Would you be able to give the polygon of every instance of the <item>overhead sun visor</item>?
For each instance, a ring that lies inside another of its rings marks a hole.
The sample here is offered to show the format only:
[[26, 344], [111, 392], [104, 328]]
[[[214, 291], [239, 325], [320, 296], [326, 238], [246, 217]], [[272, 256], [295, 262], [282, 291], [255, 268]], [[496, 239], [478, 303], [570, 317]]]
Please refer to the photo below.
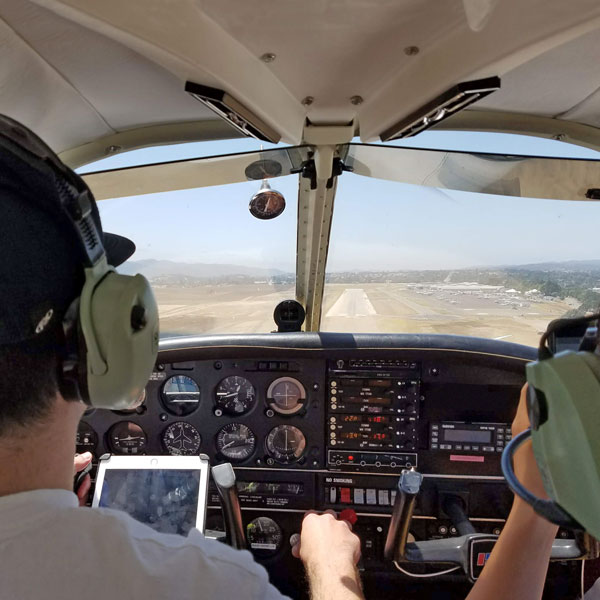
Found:
[[555, 200], [596, 201], [600, 196], [600, 160], [576, 159], [460, 152], [370, 145], [350, 144], [344, 163], [354, 174], [402, 183], [470, 193]]
[[98, 200], [134, 196], [221, 185], [288, 175], [300, 171], [304, 162], [308, 160], [310, 147], [300, 146], [254, 152], [169, 162], [90, 173], [82, 176]]
[[[357, 175], [407, 184], [482, 194], [557, 200], [596, 201], [600, 199], [600, 160], [574, 159], [433, 150], [376, 145], [348, 144], [340, 148], [346, 169]], [[299, 146], [222, 156], [171, 162], [92, 173], [83, 176], [98, 200], [190, 189], [255, 180], [269, 179], [301, 172], [310, 157], [311, 146]]]

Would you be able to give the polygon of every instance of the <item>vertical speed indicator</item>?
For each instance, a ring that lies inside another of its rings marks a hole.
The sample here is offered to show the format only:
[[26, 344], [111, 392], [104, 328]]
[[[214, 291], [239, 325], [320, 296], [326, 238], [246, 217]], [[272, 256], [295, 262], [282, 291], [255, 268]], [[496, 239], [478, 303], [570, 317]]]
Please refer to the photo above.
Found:
[[242, 461], [247, 459], [253, 454], [256, 443], [256, 439], [254, 433], [246, 425], [239, 423], [230, 423], [221, 428], [216, 437], [216, 445], [219, 452], [228, 459], [234, 461]]

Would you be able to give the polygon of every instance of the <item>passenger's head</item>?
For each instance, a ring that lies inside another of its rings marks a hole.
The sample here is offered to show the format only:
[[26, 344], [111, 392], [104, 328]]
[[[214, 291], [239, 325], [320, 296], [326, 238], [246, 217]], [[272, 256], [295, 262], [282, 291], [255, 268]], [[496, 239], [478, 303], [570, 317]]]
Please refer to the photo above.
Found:
[[[44, 143], [18, 124], [0, 115], [0, 436], [10, 435], [11, 430], [44, 420], [57, 398], [63, 360], [67, 354], [63, 321], [69, 308], [80, 295], [85, 280], [84, 267], [86, 257], [71, 220], [62, 208], [58, 187], [61, 183], [54, 170], [40, 161], [30, 151], [33, 143]], [[115, 266], [128, 258], [136, 248], [128, 239], [104, 234], [108, 262]], [[103, 236], [98, 211], [94, 200], [90, 193], [91, 215], [99, 235]], [[85, 186], [79, 177], [63, 166], [69, 177]], [[79, 400], [75, 397], [66, 400]]]

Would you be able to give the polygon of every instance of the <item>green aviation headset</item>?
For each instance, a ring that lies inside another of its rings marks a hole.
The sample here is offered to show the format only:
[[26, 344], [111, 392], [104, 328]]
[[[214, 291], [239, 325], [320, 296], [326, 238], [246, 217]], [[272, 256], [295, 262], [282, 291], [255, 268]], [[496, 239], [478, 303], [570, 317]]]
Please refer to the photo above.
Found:
[[[502, 468], [508, 484], [514, 492], [531, 505], [541, 515], [553, 523], [573, 529], [585, 530], [595, 537], [600, 539], [600, 356], [598, 352], [598, 320], [599, 314], [577, 319], [562, 319], [552, 322], [540, 342], [539, 359], [526, 367], [528, 386], [527, 404], [531, 427], [514, 438], [506, 448], [502, 458]], [[524, 488], [515, 476], [511, 461], [516, 449], [531, 437], [533, 450], [549, 500], [540, 499]], [[574, 325], [588, 327], [578, 352], [569, 350], [554, 354], [547, 344], [549, 336]]]
[[141, 402], [146, 384], [151, 374], [158, 350], [158, 308], [148, 281], [142, 275], [128, 276], [119, 274], [108, 264], [101, 234], [94, 218], [94, 201], [91, 191], [80, 177], [62, 163], [53, 151], [31, 131], [8, 117], [0, 115], [0, 148], [12, 154], [46, 176], [53, 176], [60, 203], [59, 209], [68, 217], [67, 221], [72, 227], [73, 237], [83, 249], [85, 281], [80, 295], [69, 308], [64, 319], [65, 347], [60, 378], [61, 393], [67, 399], [79, 399], [90, 406], [99, 408], [124, 409], [132, 408]]

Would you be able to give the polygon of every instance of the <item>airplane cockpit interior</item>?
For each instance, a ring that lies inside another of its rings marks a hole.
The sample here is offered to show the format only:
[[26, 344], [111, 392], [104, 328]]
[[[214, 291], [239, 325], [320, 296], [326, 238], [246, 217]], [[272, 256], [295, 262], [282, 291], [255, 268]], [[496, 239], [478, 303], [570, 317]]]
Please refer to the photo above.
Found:
[[[594, 0], [303, 1], [274, 3], [267, 0], [103, 0], [4, 0], [0, 1], [0, 112], [27, 125], [84, 179], [96, 198], [105, 230], [132, 238], [138, 249], [118, 272], [145, 275], [154, 290], [160, 317], [160, 348], [140, 406], [125, 410], [87, 409], [79, 425], [76, 451], [93, 453], [92, 483], [102, 456], [205, 456], [211, 468], [230, 463], [231, 471], [214, 473], [207, 485], [205, 535], [251, 552], [280, 591], [292, 598], [307, 598], [304, 570], [290, 550], [307, 510], [345, 512], [361, 542], [360, 572], [366, 599], [464, 599], [484, 567], [514, 501], [500, 466], [529, 362], [537, 361], [540, 339], [552, 321], [595, 314], [600, 306], [600, 42], [600, 5]], [[544, 598], [576, 598], [599, 574], [600, 545], [589, 533], [561, 525], [553, 545]], [[554, 352], [578, 349], [587, 327], [556, 330], [551, 337]]]

